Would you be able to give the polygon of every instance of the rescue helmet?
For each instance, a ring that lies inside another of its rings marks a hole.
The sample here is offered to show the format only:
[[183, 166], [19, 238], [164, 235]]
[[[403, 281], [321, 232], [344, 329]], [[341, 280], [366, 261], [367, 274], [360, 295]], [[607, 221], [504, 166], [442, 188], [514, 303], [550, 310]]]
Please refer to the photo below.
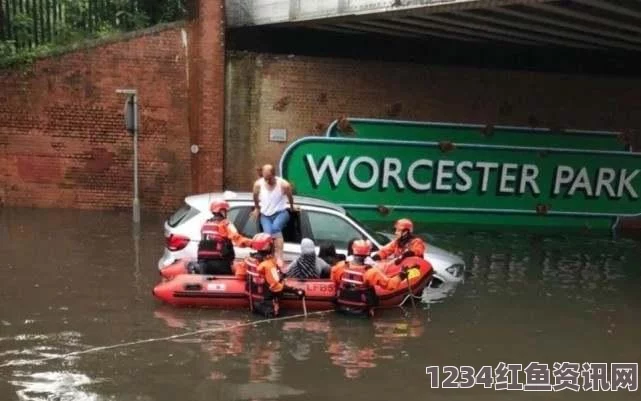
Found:
[[226, 212], [230, 209], [229, 203], [223, 200], [216, 200], [210, 204], [210, 211], [214, 214], [218, 214], [222, 212], [220, 211], [224, 211]]
[[411, 233], [413, 232], [413, 224], [411, 220], [404, 218], [403, 219], [399, 219], [395, 224], [395, 229], [398, 230], [404, 231], [405, 230]]
[[252, 249], [259, 251], [269, 251], [273, 244], [273, 239], [270, 234], [264, 233], [258, 233], [252, 238], [251, 245]]
[[372, 248], [372, 244], [369, 241], [365, 240], [358, 240], [353, 243], [352, 247], [352, 251], [354, 256], [369, 256], [371, 252]]

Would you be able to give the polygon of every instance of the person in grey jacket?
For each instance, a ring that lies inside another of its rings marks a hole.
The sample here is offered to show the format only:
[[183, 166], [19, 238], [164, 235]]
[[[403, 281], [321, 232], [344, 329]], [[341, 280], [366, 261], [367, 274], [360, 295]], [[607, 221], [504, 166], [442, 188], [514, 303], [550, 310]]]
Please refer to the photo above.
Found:
[[304, 279], [313, 278], [320, 278], [323, 272], [332, 268], [323, 260], [316, 255], [314, 242], [311, 239], [305, 238], [301, 242], [301, 255], [289, 265], [289, 267], [286, 276], [290, 278]]

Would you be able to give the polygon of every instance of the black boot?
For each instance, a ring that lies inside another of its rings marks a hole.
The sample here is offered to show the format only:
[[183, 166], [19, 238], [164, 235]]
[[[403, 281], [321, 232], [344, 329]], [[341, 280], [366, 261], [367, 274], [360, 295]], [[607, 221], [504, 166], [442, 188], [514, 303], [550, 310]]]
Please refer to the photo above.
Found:
[[253, 312], [268, 319], [273, 318], [278, 316], [277, 311], [272, 301], [262, 301], [256, 304], [255, 304], [253, 308]]

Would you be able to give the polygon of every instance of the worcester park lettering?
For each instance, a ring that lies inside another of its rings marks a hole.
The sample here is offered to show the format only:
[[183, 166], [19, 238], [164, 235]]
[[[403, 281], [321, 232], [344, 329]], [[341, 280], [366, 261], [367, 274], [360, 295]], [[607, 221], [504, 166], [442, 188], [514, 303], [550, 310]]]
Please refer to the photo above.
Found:
[[[543, 188], [539, 166], [532, 164], [505, 163], [484, 161], [464, 161], [419, 159], [407, 163], [397, 158], [387, 157], [379, 161], [369, 156], [335, 158], [329, 155], [321, 157], [317, 162], [311, 154], [305, 154], [306, 167], [314, 186], [318, 187], [326, 177], [332, 187], [337, 187], [346, 179], [349, 186], [362, 191], [372, 189], [377, 186], [384, 191], [393, 186], [400, 190], [409, 189], [415, 192], [452, 192], [465, 193], [469, 191], [476, 191], [481, 194], [490, 191], [503, 195], [511, 194], [520, 195], [527, 193], [537, 197], [544, 188], [550, 195], [571, 197], [582, 192], [587, 198], [598, 198], [604, 195], [611, 199], [620, 199], [624, 197], [639, 199], [637, 182], [640, 169], [616, 169], [602, 166], [591, 173], [587, 167], [576, 167], [560, 164], [555, 167], [549, 187]], [[490, 188], [490, 178], [495, 177], [496, 187]], [[369, 173], [363, 174], [363, 169]]]

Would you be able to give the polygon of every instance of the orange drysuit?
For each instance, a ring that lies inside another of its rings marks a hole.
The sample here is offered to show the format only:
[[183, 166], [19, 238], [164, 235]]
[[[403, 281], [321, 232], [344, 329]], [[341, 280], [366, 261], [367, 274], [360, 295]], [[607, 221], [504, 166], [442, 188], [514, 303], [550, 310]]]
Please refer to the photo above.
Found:
[[379, 286], [387, 290], [393, 291], [403, 282], [399, 276], [389, 277], [378, 267], [369, 267], [359, 264], [342, 261], [335, 265], [331, 270], [331, 278], [338, 286], [350, 284], [360, 287], [370, 287]]
[[399, 258], [403, 256], [407, 251], [411, 251], [413, 255], [422, 258], [426, 249], [426, 245], [422, 239], [418, 237], [413, 237], [404, 244], [400, 244], [399, 240], [397, 239], [394, 240], [380, 249], [377, 254], [379, 255], [382, 260], [386, 259], [392, 256], [395, 258]]
[[254, 280], [260, 279], [259, 281], [264, 280], [269, 288], [270, 291], [274, 293], [279, 293], [283, 290], [284, 285], [280, 280], [280, 273], [275, 259], [272, 254], [265, 259], [261, 261], [258, 260], [252, 256], [247, 257], [243, 262], [234, 265], [234, 272], [236, 277], [243, 278], [248, 274], [252, 275]]

